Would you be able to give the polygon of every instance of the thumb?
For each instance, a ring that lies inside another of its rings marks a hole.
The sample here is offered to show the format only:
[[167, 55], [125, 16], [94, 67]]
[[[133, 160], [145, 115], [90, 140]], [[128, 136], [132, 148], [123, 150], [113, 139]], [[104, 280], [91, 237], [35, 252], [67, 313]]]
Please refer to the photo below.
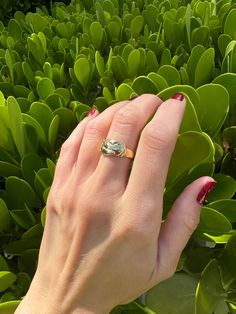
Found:
[[176, 200], [168, 214], [166, 219], [162, 224], [159, 235], [158, 244], [157, 272], [159, 277], [157, 281], [163, 280], [171, 276], [175, 272], [181, 253], [198, 224], [200, 219], [200, 211], [203, 203], [208, 193], [214, 188], [216, 181], [207, 175], [196, 180], [187, 186]]

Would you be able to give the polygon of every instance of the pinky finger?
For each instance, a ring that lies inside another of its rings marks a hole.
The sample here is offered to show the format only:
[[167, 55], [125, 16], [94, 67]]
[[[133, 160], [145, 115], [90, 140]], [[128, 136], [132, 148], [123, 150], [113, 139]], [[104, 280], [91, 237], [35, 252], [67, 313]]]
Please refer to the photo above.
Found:
[[187, 243], [198, 224], [200, 219], [200, 214], [203, 201], [206, 196], [214, 186], [216, 182], [210, 177], [205, 176], [198, 179], [188, 185], [174, 203], [166, 219], [162, 225], [159, 235], [158, 244], [158, 251], [155, 282], [159, 282], [168, 278], [175, 272], [180, 256]]
[[53, 181], [54, 186], [59, 185], [60, 185], [67, 180], [71, 173], [74, 165], [76, 163], [79, 152], [80, 147], [83, 137], [85, 128], [88, 122], [92, 119], [96, 117], [99, 113], [94, 107], [88, 114], [88, 116], [81, 121], [68, 138], [63, 144], [61, 148], [60, 155], [56, 165], [55, 175], [54, 178], [54, 183]]

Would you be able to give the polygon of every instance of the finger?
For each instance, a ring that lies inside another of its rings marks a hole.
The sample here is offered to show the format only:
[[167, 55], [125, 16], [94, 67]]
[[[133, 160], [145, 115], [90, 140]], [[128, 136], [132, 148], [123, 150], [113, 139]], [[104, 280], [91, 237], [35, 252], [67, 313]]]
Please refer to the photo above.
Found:
[[206, 176], [198, 179], [186, 187], [179, 197], [175, 201], [166, 219], [162, 225], [160, 230], [158, 242], [157, 271], [155, 275], [155, 280], [160, 281], [168, 278], [175, 272], [180, 256], [190, 237], [198, 225], [200, 217], [200, 210], [202, 206], [203, 200], [212, 189], [216, 182], [210, 177]]
[[[120, 141], [126, 145], [128, 149], [135, 150], [141, 132], [150, 117], [156, 112], [157, 108], [161, 105], [162, 101], [159, 97], [151, 94], [143, 94], [117, 112], [112, 122], [107, 138], [110, 139], [114, 139]], [[102, 176], [101, 181], [105, 181], [108, 186], [115, 182], [117, 186], [118, 190], [126, 187], [128, 172], [131, 161], [132, 160], [125, 157], [121, 158], [114, 156], [101, 156], [97, 169], [97, 174]]]
[[[185, 99], [182, 100], [170, 99], [161, 104], [152, 120], [147, 124], [142, 133], [139, 142], [131, 173], [125, 194], [127, 197], [132, 196], [133, 199], [136, 199], [137, 204], [143, 202], [143, 198], [157, 202], [157, 205], [161, 205], [159, 200], [162, 199], [170, 160], [175, 146], [181, 122], [184, 114], [185, 106]], [[155, 225], [161, 221], [162, 212], [157, 210], [156, 211], [155, 206], [150, 206], [150, 210], [155, 211], [149, 213], [152, 218]]]
[[114, 116], [118, 110], [119, 110], [132, 101], [126, 101], [122, 101], [115, 104], [108, 108], [104, 111], [98, 116], [87, 124], [84, 133], [82, 142], [80, 147], [80, 151], [77, 157], [76, 168], [76, 178], [83, 177], [83, 180], [87, 178], [95, 169], [98, 163], [100, 156], [101, 156], [100, 149], [101, 144], [104, 138], [106, 138], [108, 132]]
[[88, 116], [83, 119], [73, 131], [68, 138], [63, 144], [60, 151], [60, 155], [56, 165], [55, 173], [54, 178], [54, 185], [60, 184], [65, 181], [67, 177], [69, 177], [78, 154], [82, 140], [85, 128], [89, 121], [90, 121], [96, 117], [99, 113], [96, 109], [93, 108], [88, 114]]

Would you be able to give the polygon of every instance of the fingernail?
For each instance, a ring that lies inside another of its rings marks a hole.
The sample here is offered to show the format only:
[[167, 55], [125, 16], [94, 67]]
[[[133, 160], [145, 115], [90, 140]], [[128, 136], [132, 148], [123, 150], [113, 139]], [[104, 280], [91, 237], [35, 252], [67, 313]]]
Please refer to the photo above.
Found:
[[171, 98], [176, 100], [183, 101], [184, 97], [184, 95], [180, 93], [175, 93], [177, 94], [174, 94]]
[[212, 182], [207, 182], [202, 188], [199, 193], [197, 197], [197, 202], [202, 205], [204, 202], [207, 196], [214, 187], [215, 186], [217, 182], [215, 181], [210, 181]]
[[98, 114], [98, 110], [95, 108], [93, 108], [88, 112], [87, 116], [90, 117], [94, 116], [97, 112]]

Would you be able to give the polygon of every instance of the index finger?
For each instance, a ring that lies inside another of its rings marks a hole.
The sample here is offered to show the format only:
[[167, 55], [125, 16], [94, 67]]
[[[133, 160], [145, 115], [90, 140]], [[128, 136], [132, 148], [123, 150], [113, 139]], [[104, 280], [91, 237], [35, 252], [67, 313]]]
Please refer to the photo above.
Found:
[[[144, 204], [146, 199], [149, 205], [151, 200], [158, 201], [159, 199], [162, 201], [165, 184], [171, 157], [175, 147], [179, 130], [185, 109], [186, 101], [182, 94], [177, 94], [170, 99], [162, 103], [156, 112], [152, 120], [146, 125], [141, 134], [128, 184], [126, 190], [127, 195], [131, 195], [137, 204]], [[160, 213], [158, 218], [162, 218]]]

